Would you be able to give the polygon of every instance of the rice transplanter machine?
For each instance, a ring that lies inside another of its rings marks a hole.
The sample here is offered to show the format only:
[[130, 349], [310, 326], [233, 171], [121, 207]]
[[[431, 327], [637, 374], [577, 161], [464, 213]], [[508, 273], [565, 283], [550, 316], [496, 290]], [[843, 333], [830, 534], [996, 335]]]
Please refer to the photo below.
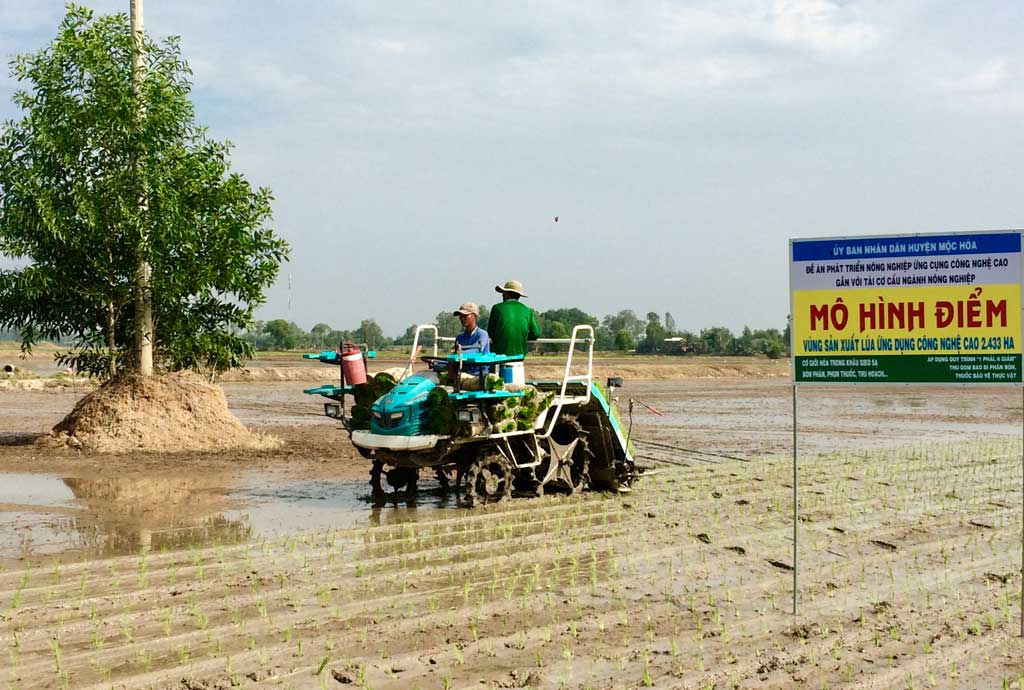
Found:
[[[569, 345], [561, 379], [516, 382], [515, 367], [521, 369], [524, 356], [456, 352], [438, 356], [438, 343], [449, 339], [439, 337], [436, 325], [428, 324], [416, 328], [410, 359], [403, 370], [367, 375], [365, 359], [375, 354], [350, 345], [305, 357], [341, 367], [340, 385], [325, 385], [303, 391], [330, 399], [324, 405], [325, 415], [341, 422], [357, 451], [371, 462], [370, 481], [374, 497], [386, 497], [390, 491], [414, 494], [421, 469], [434, 471], [443, 489], [451, 488], [452, 478], [469, 506], [502, 500], [517, 492], [540, 495], [549, 490], [574, 492], [585, 489], [628, 491], [638, 473], [631, 446], [619, 420], [612, 393], [623, 381], [612, 377], [605, 388], [593, 380], [594, 330], [588, 325], [575, 326], [570, 338], [535, 341]], [[433, 337], [433, 355], [418, 358], [422, 334]], [[428, 365], [425, 371], [413, 371], [418, 359]], [[585, 347], [585, 370], [580, 361]]]

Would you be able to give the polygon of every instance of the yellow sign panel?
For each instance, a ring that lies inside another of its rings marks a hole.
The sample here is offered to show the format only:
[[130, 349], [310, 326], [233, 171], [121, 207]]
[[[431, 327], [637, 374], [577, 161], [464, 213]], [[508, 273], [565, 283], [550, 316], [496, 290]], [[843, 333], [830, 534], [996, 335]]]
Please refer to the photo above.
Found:
[[851, 354], [869, 353], [879, 355], [906, 353], [927, 354], [977, 352], [1021, 353], [1021, 294], [1019, 285], [987, 285], [972, 287], [925, 287], [884, 290], [849, 290], [835, 289], [798, 291], [793, 293], [794, 326], [793, 335], [794, 355]]

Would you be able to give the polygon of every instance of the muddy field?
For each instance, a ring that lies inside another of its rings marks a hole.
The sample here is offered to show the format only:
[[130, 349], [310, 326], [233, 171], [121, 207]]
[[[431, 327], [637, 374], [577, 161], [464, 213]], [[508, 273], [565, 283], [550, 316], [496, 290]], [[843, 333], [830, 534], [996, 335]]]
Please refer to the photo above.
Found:
[[619, 402], [625, 414], [630, 395], [660, 410], [661, 418], [636, 405], [633, 430], [644, 463], [659, 467], [626, 495], [545, 496], [467, 511], [427, 481], [419, 499], [372, 506], [364, 466], [298, 382], [226, 382], [229, 404], [243, 422], [283, 437], [285, 450], [241, 455], [105, 457], [36, 449], [30, 439], [61, 419], [81, 390], [0, 391], [0, 610], [7, 656], [0, 678], [7, 688], [621, 688], [625, 687], [746, 688], [1024, 688], [1024, 644], [1020, 635], [1021, 500], [1021, 396], [1011, 389], [802, 389], [800, 393], [800, 497], [799, 616], [792, 616], [791, 389], [777, 374], [721, 378], [680, 378], [659, 372], [644, 380], [628, 380]]

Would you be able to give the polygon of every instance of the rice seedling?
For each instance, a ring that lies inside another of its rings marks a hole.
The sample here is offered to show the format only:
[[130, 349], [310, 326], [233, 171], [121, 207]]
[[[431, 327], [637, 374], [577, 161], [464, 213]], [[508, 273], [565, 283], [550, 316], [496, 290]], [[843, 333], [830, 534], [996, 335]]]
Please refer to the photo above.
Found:
[[29, 571], [25, 571], [20, 579], [13, 596], [10, 608], [14, 610], [18, 609], [20, 604], [23, 593], [29, 582]]
[[59, 638], [53, 637], [48, 640], [52, 651], [55, 671], [58, 676], [62, 675], [63, 668], [62, 665], [62, 659], [63, 657]]

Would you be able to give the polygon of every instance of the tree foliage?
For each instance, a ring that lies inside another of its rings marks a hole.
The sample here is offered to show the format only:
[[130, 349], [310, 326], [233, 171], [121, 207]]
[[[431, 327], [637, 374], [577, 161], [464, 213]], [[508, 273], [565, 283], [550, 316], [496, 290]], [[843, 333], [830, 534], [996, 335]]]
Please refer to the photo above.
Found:
[[159, 44], [145, 40], [146, 77], [138, 100], [132, 82], [133, 41], [125, 14], [96, 17], [87, 9], [70, 5], [55, 39], [45, 49], [13, 59], [13, 75], [24, 87], [13, 96], [22, 119], [5, 123], [0, 138], [0, 251], [24, 266], [0, 272], [0, 326], [18, 330], [26, 351], [41, 340], [71, 340], [72, 348], [59, 354], [59, 360], [83, 371], [104, 374], [132, 364], [132, 324], [136, 289], [135, 268], [140, 257], [151, 264], [156, 361], [164, 369], [193, 368], [210, 374], [241, 364], [252, 348], [237, 332], [246, 327], [289, 249], [266, 225], [271, 217], [271, 192], [254, 188], [229, 166], [229, 144], [211, 140], [196, 122], [189, 98], [191, 73], [174, 37]]
[[650, 353], [662, 353], [666, 351], [666, 338], [669, 337], [669, 333], [662, 324], [660, 315], [656, 312], [649, 312], [647, 315], [647, 323], [645, 327], [645, 336], [643, 340], [637, 347], [637, 352]]
[[301, 329], [298, 325], [283, 319], [275, 319], [266, 323], [262, 332], [270, 337], [272, 348], [279, 350], [288, 350], [295, 349], [299, 344], [303, 334]]
[[635, 348], [635, 342], [628, 330], [621, 329], [615, 334], [614, 341], [614, 349], [618, 351], [628, 352]]
[[644, 334], [645, 328], [644, 322], [640, 320], [632, 310], [626, 309], [612, 315], [607, 315], [602, 319], [598, 337], [598, 349], [613, 349], [616, 336], [620, 331], [625, 331], [634, 343]]
[[454, 337], [463, 330], [460, 319], [454, 315], [452, 310], [445, 310], [438, 313], [435, 317], [434, 322], [438, 328], [438, 335], [442, 337]]
[[375, 350], [387, 344], [390, 344], [390, 339], [386, 338], [380, 326], [372, 318], [361, 321], [359, 328], [353, 332], [353, 340], [358, 343], [365, 343], [370, 350]]

